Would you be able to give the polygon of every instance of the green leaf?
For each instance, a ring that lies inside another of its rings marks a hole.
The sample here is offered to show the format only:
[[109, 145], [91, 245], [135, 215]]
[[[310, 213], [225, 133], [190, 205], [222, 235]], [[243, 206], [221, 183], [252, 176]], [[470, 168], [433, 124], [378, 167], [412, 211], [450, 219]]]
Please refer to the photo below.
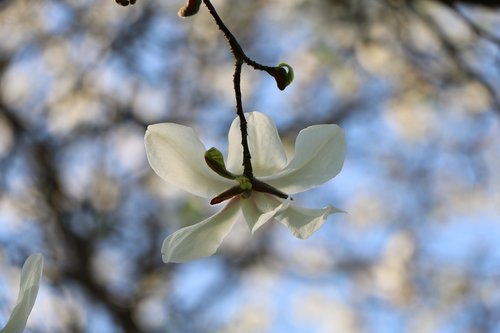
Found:
[[224, 159], [222, 154], [219, 150], [213, 147], [205, 152], [205, 160], [208, 166], [215, 172], [219, 175], [225, 178], [232, 179], [236, 179], [237, 176], [233, 174], [226, 169]]
[[183, 18], [187, 17], [192, 16], [198, 13], [202, 1], [200, 0], [187, 0], [186, 4], [178, 11], [178, 15]]
[[268, 193], [284, 199], [287, 199], [289, 196], [272, 186], [256, 179], [254, 179], [253, 184], [253, 188], [254, 190], [259, 192]]

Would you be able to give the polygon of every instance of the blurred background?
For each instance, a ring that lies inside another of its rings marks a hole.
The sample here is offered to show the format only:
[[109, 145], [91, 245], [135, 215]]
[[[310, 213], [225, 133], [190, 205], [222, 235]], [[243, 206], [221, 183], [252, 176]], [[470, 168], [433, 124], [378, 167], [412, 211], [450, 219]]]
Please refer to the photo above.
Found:
[[176, 14], [184, 1], [138, 0], [134, 6], [122, 7], [109, 0], [4, 0], [0, 2], [0, 288], [0, 327], [6, 322], [17, 296], [20, 268], [28, 254], [41, 251], [45, 258], [44, 279], [26, 332], [148, 332], [264, 332], [473, 333], [500, 332], [500, 8], [498, 1], [408, 0], [264, 0], [212, 1], [251, 59], [271, 66], [284, 60], [295, 68], [296, 81], [281, 93], [269, 75], [244, 68], [242, 85], [245, 111], [259, 110], [271, 116], [290, 150], [300, 129], [315, 123], [338, 123], [346, 131], [348, 151], [342, 174], [320, 188], [297, 196], [297, 204], [313, 208], [333, 204], [348, 213], [332, 215], [320, 230], [305, 242], [294, 238], [284, 226], [271, 222], [251, 237], [246, 224], [239, 222], [215, 256], [185, 264], [162, 264], [160, 250], [163, 239], [175, 230], [210, 216], [219, 207], [169, 186], [151, 171], [144, 152], [143, 137], [148, 123], [175, 122], [195, 128], [206, 145], [227, 150], [227, 131], [234, 116], [233, 61], [226, 43], [204, 7], [193, 18], [181, 19]]

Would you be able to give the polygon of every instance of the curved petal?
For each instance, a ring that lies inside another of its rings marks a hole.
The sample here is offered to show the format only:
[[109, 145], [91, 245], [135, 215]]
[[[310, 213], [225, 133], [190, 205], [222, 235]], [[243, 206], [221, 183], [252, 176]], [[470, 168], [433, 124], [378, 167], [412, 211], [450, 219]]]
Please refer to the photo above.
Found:
[[163, 123], [148, 126], [145, 136], [145, 144], [148, 161], [155, 172], [162, 178], [169, 183], [193, 194], [203, 197], [212, 197], [227, 189], [232, 183], [223, 178], [218, 175], [208, 167], [204, 159], [205, 148], [193, 130], [188, 127], [172, 123]]
[[342, 211], [332, 206], [328, 206], [320, 209], [308, 209], [290, 205], [287, 209], [281, 212], [276, 218], [278, 220], [289, 228], [295, 237], [302, 239], [305, 239], [309, 237], [322, 226], [326, 219], [330, 214]]
[[273, 175], [266, 177], [262, 177], [261, 180], [273, 186], [287, 194], [299, 193], [322, 184], [334, 177], [339, 173], [342, 168], [345, 156], [346, 147], [344, 134], [342, 129], [338, 126], [333, 124], [327, 125], [317, 125], [308, 127], [299, 132], [295, 145], [295, 153], [294, 157], [286, 167], [281, 171]]
[[[248, 125], [248, 140], [249, 148], [252, 158], [252, 163], [254, 174], [257, 177], [272, 175], [278, 171], [283, 169], [287, 162], [286, 154], [282, 143], [279, 137], [276, 127], [270, 118], [264, 114], [259, 112], [245, 113]], [[227, 165], [230, 171], [240, 175], [243, 171], [242, 160], [243, 149], [241, 143], [240, 118], [236, 118], [231, 125], [228, 137], [229, 143]]]
[[21, 333], [24, 331], [28, 317], [34, 305], [38, 291], [42, 274], [43, 266], [43, 256], [40, 254], [34, 254], [29, 256], [22, 268], [19, 295], [13, 311], [5, 327], [1, 332], [6, 333]]
[[196, 224], [181, 229], [172, 234], [165, 239], [162, 246], [162, 257], [164, 262], [176, 262], [178, 263], [185, 262], [214, 254], [228, 233], [229, 233], [237, 219], [239, 210], [239, 199], [232, 199], [225, 207], [214, 215]]
[[242, 211], [245, 219], [252, 233], [253, 233], [265, 223], [273, 218], [288, 207], [290, 203], [290, 198], [283, 201], [280, 201], [274, 198], [270, 195], [253, 191], [250, 198], [246, 199], [242, 199], [241, 206], [242, 204]]

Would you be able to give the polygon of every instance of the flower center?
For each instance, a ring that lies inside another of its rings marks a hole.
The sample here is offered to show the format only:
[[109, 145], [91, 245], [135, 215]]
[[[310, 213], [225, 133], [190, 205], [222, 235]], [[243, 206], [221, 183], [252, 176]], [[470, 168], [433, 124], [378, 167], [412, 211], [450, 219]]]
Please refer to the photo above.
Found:
[[217, 204], [234, 197], [240, 195], [242, 199], [248, 199], [251, 195], [252, 191], [267, 193], [271, 194], [283, 199], [287, 199], [288, 195], [282, 192], [270, 185], [254, 178], [250, 179], [243, 175], [235, 178], [239, 183], [239, 185], [234, 186], [225, 191], [213, 198], [210, 202], [211, 205]]
[[230, 172], [226, 169], [222, 153], [213, 147], [205, 152], [205, 160], [208, 166], [215, 172], [222, 177], [238, 181], [238, 185], [232, 187], [213, 198], [210, 202], [211, 205], [217, 204], [241, 194], [241, 198], [246, 199], [251, 196], [252, 191], [267, 193], [277, 196], [284, 199], [288, 199], [288, 195], [268, 184], [251, 177], [251, 178], [244, 175], [236, 175]]

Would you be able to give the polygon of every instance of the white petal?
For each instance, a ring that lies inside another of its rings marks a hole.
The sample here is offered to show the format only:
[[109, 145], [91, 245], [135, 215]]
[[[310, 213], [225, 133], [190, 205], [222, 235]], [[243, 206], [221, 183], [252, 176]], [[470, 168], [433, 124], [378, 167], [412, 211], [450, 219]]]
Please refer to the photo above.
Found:
[[[258, 112], [245, 113], [248, 125], [248, 140], [249, 148], [252, 158], [251, 160], [255, 176], [260, 177], [274, 174], [278, 171], [283, 169], [287, 162], [286, 154], [276, 128], [271, 119], [265, 114]], [[241, 139], [240, 122], [237, 117], [231, 125], [228, 137], [229, 143], [227, 165], [228, 169], [234, 173], [240, 174], [243, 172], [242, 161], [243, 161]]]
[[300, 132], [296, 140], [294, 157], [284, 169], [275, 175], [261, 178], [262, 181], [266, 182], [287, 194], [292, 194], [304, 191], [322, 184], [336, 176], [342, 168], [346, 151], [344, 134], [342, 129], [336, 125], [331, 124], [329, 125], [318, 125], [307, 127]]
[[210, 198], [226, 190], [232, 184], [218, 175], [208, 167], [204, 159], [205, 148], [195, 133], [191, 128], [177, 124], [171, 123], [162, 123], [149, 126], [145, 136], [145, 144], [147, 156], [150, 164], [154, 171], [162, 178], [169, 183], [195, 195]]
[[164, 262], [185, 262], [214, 254], [226, 236], [231, 230], [239, 215], [239, 199], [232, 199], [225, 207], [214, 215], [205, 220], [198, 223], [181, 229], [172, 234], [165, 239], [162, 246], [162, 257]]
[[13, 311], [5, 327], [1, 332], [4, 333], [21, 333], [24, 331], [28, 317], [34, 305], [38, 291], [43, 268], [43, 256], [40, 254], [34, 254], [29, 256], [22, 268], [19, 295]]
[[310, 209], [289, 205], [288, 208], [275, 217], [275, 218], [285, 225], [290, 229], [294, 236], [301, 239], [305, 239], [309, 237], [322, 226], [326, 219], [330, 214], [342, 211], [332, 206], [319, 209]]
[[243, 215], [252, 233], [253, 233], [264, 224], [288, 207], [290, 199], [282, 201], [274, 198], [270, 195], [253, 191], [250, 198], [241, 200]]

